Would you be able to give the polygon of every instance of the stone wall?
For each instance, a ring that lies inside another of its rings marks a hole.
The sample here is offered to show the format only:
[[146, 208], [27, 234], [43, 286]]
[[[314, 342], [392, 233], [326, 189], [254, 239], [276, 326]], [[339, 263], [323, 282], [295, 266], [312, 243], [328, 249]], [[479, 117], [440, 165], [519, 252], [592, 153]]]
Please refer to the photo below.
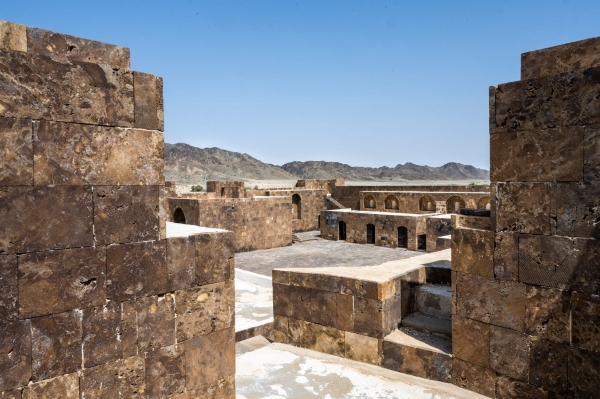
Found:
[[[369, 190], [359, 192], [360, 203], [360, 210], [387, 212], [414, 213], [434, 213], [441, 208], [446, 212], [451, 213], [457, 213], [455, 206], [456, 201], [460, 204], [460, 208], [476, 208], [480, 206], [484, 209], [490, 202], [490, 192], [474, 192], [444, 191], [433, 192], [427, 191], [381, 191]], [[431, 205], [429, 210], [427, 206], [428, 201]], [[371, 207], [371, 199], [374, 205]]]
[[122, 398], [203, 397], [234, 398], [233, 251], [231, 233], [209, 233], [178, 238], [167, 237], [164, 210], [163, 117], [162, 78], [130, 70], [129, 49], [0, 21], [0, 221], [0, 384], [0, 398]]
[[438, 215], [434, 216], [429, 216], [425, 219], [426, 225], [425, 234], [426, 232], [426, 252], [434, 252], [441, 249], [446, 249], [445, 247], [439, 248], [437, 246], [438, 238], [441, 237], [450, 235], [452, 230], [451, 215]]
[[292, 219], [292, 228], [294, 232], [298, 232], [318, 230], [320, 225], [320, 213], [327, 208], [325, 200], [327, 193], [327, 189], [294, 189], [290, 190], [266, 190], [265, 194], [268, 196], [289, 196], [290, 198], [294, 195], [298, 195], [300, 199], [301, 215], [300, 219], [297, 218], [297, 212], [292, 211], [290, 214]]
[[280, 197], [228, 198], [206, 199], [168, 198], [168, 217], [170, 221], [174, 221], [174, 213], [179, 208], [183, 211], [186, 223], [196, 225], [233, 231], [235, 238], [235, 251], [239, 252], [280, 247], [290, 245], [292, 241], [292, 206], [290, 196]]
[[598, 330], [600, 311], [600, 162], [600, 95], [599, 38], [584, 41], [524, 54], [522, 66], [523, 80], [492, 87], [490, 93], [491, 180], [495, 187], [492, 214], [492, 231], [463, 228], [454, 231], [453, 258], [455, 313], [453, 320], [453, 382], [491, 397], [504, 398], [596, 398], [600, 389], [600, 336]]
[[245, 182], [241, 181], [208, 181], [206, 191], [209, 193], [216, 193], [216, 197], [227, 198], [246, 198]]

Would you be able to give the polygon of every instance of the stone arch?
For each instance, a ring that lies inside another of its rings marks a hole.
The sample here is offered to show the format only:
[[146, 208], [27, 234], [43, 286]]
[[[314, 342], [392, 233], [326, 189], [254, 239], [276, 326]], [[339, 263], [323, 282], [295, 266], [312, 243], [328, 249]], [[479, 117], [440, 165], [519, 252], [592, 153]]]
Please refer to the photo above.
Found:
[[301, 219], [302, 214], [301, 203], [301, 198], [299, 194], [295, 194], [292, 196], [293, 214], [294, 218], [297, 219]]
[[376, 207], [376, 203], [375, 199], [372, 195], [368, 195], [364, 197], [364, 208], [371, 209], [377, 208]]
[[422, 211], [428, 211], [435, 212], [436, 208], [436, 202], [434, 198], [432, 196], [428, 195], [423, 195], [419, 200], [419, 210]]
[[477, 209], [485, 209], [490, 210], [491, 206], [491, 201], [490, 196], [485, 196], [478, 199], [476, 205], [477, 205]]
[[173, 217], [174, 224], [175, 223], [186, 224], [186, 220], [185, 215], [183, 211], [180, 207], [177, 207], [174, 212]]
[[386, 197], [385, 202], [385, 209], [395, 210], [399, 210], [399, 201], [397, 197], [393, 195], [390, 195]]
[[465, 202], [463, 198], [459, 196], [453, 195], [455, 196], [450, 196], [446, 201], [446, 212], [449, 213], [459, 213], [460, 209], [465, 208]]

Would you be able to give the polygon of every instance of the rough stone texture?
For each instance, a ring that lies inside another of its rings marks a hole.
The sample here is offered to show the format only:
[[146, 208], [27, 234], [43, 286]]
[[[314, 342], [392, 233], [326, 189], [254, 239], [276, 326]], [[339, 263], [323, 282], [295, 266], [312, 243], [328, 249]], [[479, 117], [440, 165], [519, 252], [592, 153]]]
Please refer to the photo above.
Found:
[[110, 186], [96, 187], [94, 193], [94, 224], [97, 243], [103, 245], [114, 243], [124, 243], [154, 240], [159, 239], [159, 186]]
[[452, 319], [452, 329], [453, 355], [454, 357], [482, 367], [488, 368], [490, 364], [490, 325], [485, 323], [480, 322], [455, 315]]
[[[491, 172], [491, 180], [497, 182], [517, 181], [522, 182], [537, 182], [578, 181], [583, 179], [583, 157], [584, 127], [574, 126], [546, 130], [510, 132], [490, 136]], [[535, 168], [530, 167], [535, 164]]]
[[81, 370], [82, 360], [81, 340], [82, 334], [82, 320], [81, 313], [74, 311], [32, 319], [32, 363], [33, 381], [39, 381], [75, 372]]
[[137, 319], [136, 300], [121, 302], [121, 336], [123, 352], [123, 358], [138, 355], [137, 340], [138, 342]]
[[146, 358], [146, 384], [147, 394], [149, 398], [166, 398], [184, 392], [186, 384], [186, 373], [184, 347], [183, 345], [173, 345], [166, 347], [157, 349], [149, 352]]
[[383, 320], [383, 306], [382, 302], [370, 299], [355, 297], [354, 306], [354, 332], [383, 340], [385, 334], [392, 331], [384, 331]]
[[85, 370], [80, 380], [81, 397], [87, 399], [111, 399], [122, 398], [141, 399], [146, 398], [145, 379], [145, 362], [143, 357], [131, 357], [123, 360], [107, 363], [103, 365], [91, 368]]
[[0, 392], [0, 399], [22, 399], [22, 390], [20, 389], [16, 389], [8, 391]]
[[351, 332], [355, 331], [354, 330], [354, 296], [341, 294], [336, 294], [336, 314], [335, 327], [340, 330]]
[[169, 286], [167, 290], [172, 291], [182, 290], [189, 288], [195, 285], [196, 278], [195, 274], [196, 256], [196, 236], [183, 237], [171, 238], [167, 240], [167, 265]]
[[74, 373], [43, 381], [28, 386], [22, 391], [22, 399], [53, 399], [57, 398], [66, 399], [79, 399], [79, 378], [77, 373]]
[[588, 351], [574, 347], [571, 347], [569, 354], [569, 368], [568, 375], [570, 388], [570, 392], [573, 398], [592, 398], [597, 396], [600, 388], [600, 353]]
[[510, 399], [514, 398], [525, 399], [548, 399], [548, 393], [542, 389], [504, 376], [499, 376], [496, 381], [496, 399]]
[[557, 234], [562, 236], [579, 237], [592, 237], [600, 240], [600, 180], [596, 181], [590, 182], [565, 183], [557, 184], [556, 191], [557, 217]]
[[317, 324], [290, 318], [289, 323], [290, 344], [301, 347], [333, 355], [344, 357], [345, 341], [344, 332], [330, 327], [322, 326]]
[[150, 130], [164, 130], [164, 112], [163, 89], [163, 82], [162, 78], [149, 74], [138, 72], [134, 72], [134, 91], [135, 113], [135, 127]]
[[18, 281], [17, 276], [18, 272], [17, 259], [17, 255], [9, 255], [7, 256], [0, 256], [0, 320], [14, 320], [19, 318], [18, 299]]
[[493, 254], [494, 262], [494, 276], [496, 279], [503, 280], [518, 281], [518, 275], [519, 271], [518, 266], [518, 241], [519, 237], [517, 233], [495, 233], [495, 245]]
[[381, 362], [380, 340], [362, 335], [349, 332], [345, 332], [345, 347], [344, 352], [346, 358], [372, 364], [379, 365]]
[[452, 368], [452, 362], [451, 357], [447, 354], [435, 352], [430, 350], [412, 346], [399, 344], [390, 341], [384, 340], [382, 344], [383, 348], [382, 351], [383, 359], [382, 366], [389, 369], [414, 376], [447, 382]]
[[577, 347], [595, 352], [600, 352], [600, 297], [572, 292], [572, 344]]
[[105, 249], [100, 247], [98, 248], [81, 248], [24, 254], [19, 256], [19, 309], [21, 317], [30, 317], [62, 312], [74, 309], [92, 307], [102, 305], [106, 300]]
[[452, 383], [460, 387], [468, 389], [489, 397], [494, 397], [495, 393], [495, 373], [489, 369], [480, 367], [456, 358], [453, 358], [452, 363]]
[[551, 217], [551, 199], [552, 186], [548, 183], [498, 183], [496, 196], [497, 202], [496, 232], [509, 231], [533, 234], [550, 234], [552, 230]]
[[160, 294], [167, 292], [168, 280], [168, 272], [166, 266], [166, 241], [157, 241], [131, 244], [113, 245], [107, 248], [106, 262], [107, 272], [107, 287], [108, 297], [113, 300], [122, 301], [145, 295]]
[[204, 285], [216, 283], [234, 279], [234, 260], [235, 237], [233, 233], [208, 234], [204, 234], [197, 236], [196, 253], [196, 284], [200, 285]]
[[528, 382], [529, 374], [530, 340], [528, 335], [508, 329], [491, 325], [490, 328], [490, 368], [499, 373], [524, 382]]
[[63, 63], [56, 61], [49, 57], [14, 51], [0, 50], [0, 80], [8, 83], [0, 94], [0, 116], [24, 118], [125, 127], [133, 127], [134, 116], [133, 95], [133, 75], [131, 71], [122, 69], [114, 69], [110, 66], [77, 61]]
[[25, 26], [5, 21], [0, 21], [0, 48], [8, 50], [22, 51], [25, 52], [27, 51], [27, 43], [26, 28]]
[[525, 331], [529, 335], [554, 341], [569, 343], [571, 335], [571, 297], [569, 292], [527, 285], [527, 303], [526, 308]]
[[175, 344], [175, 323], [174, 298], [170, 293], [162, 296], [153, 296], [136, 299], [136, 304], [138, 328], [138, 342], [139, 354]]
[[491, 279], [465, 274], [457, 273], [456, 295], [457, 299], [457, 314], [461, 316], [487, 323], [520, 331], [524, 331], [525, 316], [526, 288], [524, 284]]
[[173, 396], [173, 399], [194, 399], [201, 397], [204, 399], [235, 399], [236, 397], [235, 378], [232, 376], [212, 384], [208, 384], [199, 389], [192, 390], [188, 390], [184, 393], [179, 395]]
[[[271, 196], [285, 196], [296, 197], [297, 205], [292, 200], [292, 230], [295, 232], [300, 232], [317, 230], [320, 228], [321, 218], [320, 220], [321, 211], [327, 209], [326, 204], [327, 190], [323, 189], [306, 189], [298, 188], [290, 190], [266, 190], [264, 195]], [[298, 214], [298, 206], [300, 210]]]
[[88, 247], [93, 245], [92, 216], [92, 191], [90, 187], [65, 186], [59, 187], [43, 187], [0, 187], [0, 220], [10, 220], [10, 223], [0, 223], [0, 253], [20, 253], [54, 249]]
[[569, 346], [564, 344], [554, 342], [542, 339], [532, 339], [531, 344], [531, 355], [529, 380], [530, 384], [543, 388], [556, 393], [566, 395], [568, 388], [567, 373], [569, 357]]
[[275, 315], [284, 316], [300, 320], [311, 321], [311, 290], [308, 288], [284, 285], [273, 284], [273, 309]]
[[68, 63], [74, 61], [79, 61], [97, 64], [106, 64], [114, 68], [123, 68], [128, 69], [130, 65], [130, 52], [128, 48], [71, 36], [37, 28], [27, 27], [27, 52], [32, 53], [49, 56], [56, 61]]
[[175, 300], [177, 308], [177, 341], [183, 341], [198, 336], [231, 327], [235, 309], [234, 296], [234, 285], [232, 281], [208, 285], [175, 292]]
[[[24, 119], [4, 118], [0, 117], [0, 146], [3, 150], [0, 153], [0, 186], [9, 186], [33, 185], [33, 155], [32, 132], [32, 121], [28, 119]], [[1, 34], [2, 25], [0, 25], [0, 41], [2, 33]]]
[[600, 126], [596, 125], [587, 126], [585, 130], [584, 143], [584, 181], [591, 182], [600, 180]]
[[163, 136], [161, 132], [144, 130], [44, 121], [33, 121], [34, 178], [36, 185], [153, 185], [164, 184], [164, 159]]
[[92, 367], [122, 358], [123, 352], [123, 342], [121, 338], [121, 305], [117, 302], [110, 302], [104, 306], [95, 308], [85, 309], [83, 312], [83, 345], [84, 367]]
[[494, 232], [490, 231], [470, 229], [454, 229], [452, 235], [452, 270], [459, 272], [477, 275], [484, 277], [494, 278], [494, 273], [493, 259], [494, 251]]
[[186, 341], [185, 346], [186, 389], [193, 390], [212, 385], [216, 385], [221, 381], [235, 374], [235, 334], [233, 328], [222, 330]]
[[326, 326], [335, 327], [335, 323], [337, 315], [336, 293], [329, 292], [315, 289], [312, 289], [310, 295], [311, 316], [310, 321]]
[[529, 52], [521, 54], [521, 79], [523, 80], [561, 73], [600, 65], [600, 38], [592, 38], [583, 40]]
[[32, 364], [31, 357], [31, 325], [30, 320], [21, 320], [17, 321], [7, 322], [0, 323], [0, 391], [7, 390], [27, 385], [32, 375], [31, 368]]

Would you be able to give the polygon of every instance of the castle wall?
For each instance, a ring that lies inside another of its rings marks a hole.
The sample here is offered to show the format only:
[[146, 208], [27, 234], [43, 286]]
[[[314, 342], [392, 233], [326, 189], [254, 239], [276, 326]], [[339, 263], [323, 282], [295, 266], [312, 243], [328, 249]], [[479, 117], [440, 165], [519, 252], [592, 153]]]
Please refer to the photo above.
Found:
[[326, 209], [326, 205], [325, 201], [327, 190], [323, 189], [292, 189], [290, 190], [266, 190], [265, 193], [268, 196], [289, 196], [298, 195], [300, 198], [301, 216], [299, 220], [297, 217], [297, 213], [291, 212], [292, 221], [291, 222], [293, 231], [298, 232], [318, 230], [320, 225], [320, 215], [321, 211]]
[[[461, 208], [476, 208], [482, 205], [484, 209], [490, 202], [490, 191], [484, 192], [441, 191], [384, 191], [368, 190], [359, 192], [360, 203], [359, 201], [360, 210], [387, 212], [412, 213], [436, 213], [438, 203], [440, 202], [446, 213], [457, 213], [455, 206], [455, 202], [459, 202]], [[369, 209], [370, 202], [372, 198], [374, 207]], [[427, 202], [431, 203], [430, 209], [426, 206]]]

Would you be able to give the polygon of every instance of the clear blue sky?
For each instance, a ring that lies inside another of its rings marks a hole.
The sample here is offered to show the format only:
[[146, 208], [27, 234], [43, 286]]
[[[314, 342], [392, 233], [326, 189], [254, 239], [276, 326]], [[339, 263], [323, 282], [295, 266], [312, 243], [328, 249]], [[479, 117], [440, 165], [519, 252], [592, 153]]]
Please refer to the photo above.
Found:
[[164, 78], [166, 143], [184, 142], [201, 147], [217, 147], [247, 153], [269, 163], [280, 164], [295, 160], [317, 160], [338, 161], [357, 166], [391, 166], [407, 162], [437, 166], [453, 160], [489, 169], [488, 86], [519, 79], [520, 56], [523, 52], [600, 35], [600, 1], [446, 1], [202, 1], [99, 1], [3, 0], [0, 19], [130, 47], [133, 69], [160, 75]]

